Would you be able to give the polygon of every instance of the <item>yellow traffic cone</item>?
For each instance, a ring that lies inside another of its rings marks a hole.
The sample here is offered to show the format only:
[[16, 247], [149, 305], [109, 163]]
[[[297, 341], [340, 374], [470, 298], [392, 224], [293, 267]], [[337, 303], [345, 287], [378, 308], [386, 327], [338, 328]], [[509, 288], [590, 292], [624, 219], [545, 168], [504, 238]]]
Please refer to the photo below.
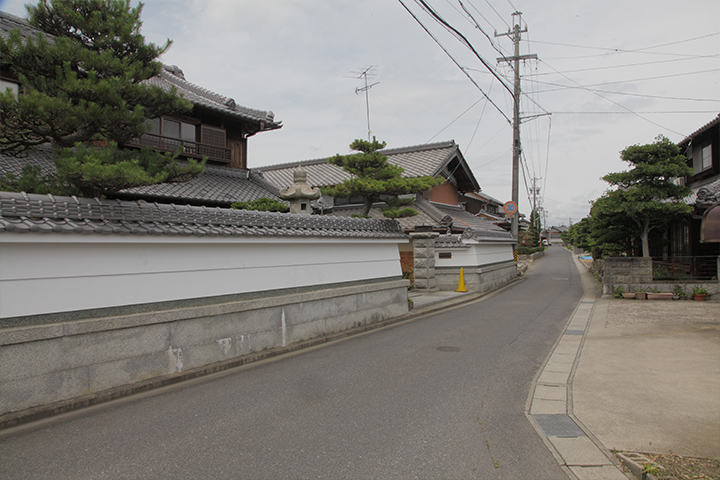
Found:
[[461, 268], [458, 289], [454, 291], [459, 292], [468, 292], [465, 287], [464, 275], [464, 271], [462, 267]]

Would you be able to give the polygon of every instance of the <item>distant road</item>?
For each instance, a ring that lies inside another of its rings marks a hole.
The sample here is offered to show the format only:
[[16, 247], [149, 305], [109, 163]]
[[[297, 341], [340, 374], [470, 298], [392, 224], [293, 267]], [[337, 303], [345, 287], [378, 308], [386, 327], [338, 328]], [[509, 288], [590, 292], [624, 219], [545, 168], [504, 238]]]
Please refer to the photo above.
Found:
[[526, 273], [525, 281], [478, 302], [349, 339], [7, 431], [0, 433], [0, 479], [13, 479], [310, 479], [550, 479], [567, 479], [523, 413], [530, 384], [583, 294], [578, 273], [569, 252], [556, 245]]

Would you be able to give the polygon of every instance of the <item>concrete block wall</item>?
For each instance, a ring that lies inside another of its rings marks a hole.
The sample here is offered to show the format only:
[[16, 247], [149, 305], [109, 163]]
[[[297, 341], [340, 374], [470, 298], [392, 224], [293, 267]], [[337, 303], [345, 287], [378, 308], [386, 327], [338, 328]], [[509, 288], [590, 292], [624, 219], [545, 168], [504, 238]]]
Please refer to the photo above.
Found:
[[[463, 267], [463, 272], [466, 290], [473, 292], [485, 292], [490, 291], [508, 283], [517, 277], [517, 264], [513, 261], [509, 261], [496, 264], [471, 267]], [[442, 291], [455, 291], [458, 287], [460, 272], [460, 267], [436, 267], [435, 276], [438, 289]]]
[[179, 308], [120, 316], [41, 324], [0, 330], [0, 415], [26, 410], [154, 378], [173, 375], [267, 349], [284, 346], [358, 326], [370, 324], [408, 313], [407, 280], [388, 280], [380, 282], [323, 289], [293, 294], [275, 295], [204, 306]]
[[614, 285], [631, 284], [644, 284], [653, 282], [652, 264], [652, 259], [648, 257], [605, 257], [603, 280], [603, 293], [606, 294], [612, 293]]

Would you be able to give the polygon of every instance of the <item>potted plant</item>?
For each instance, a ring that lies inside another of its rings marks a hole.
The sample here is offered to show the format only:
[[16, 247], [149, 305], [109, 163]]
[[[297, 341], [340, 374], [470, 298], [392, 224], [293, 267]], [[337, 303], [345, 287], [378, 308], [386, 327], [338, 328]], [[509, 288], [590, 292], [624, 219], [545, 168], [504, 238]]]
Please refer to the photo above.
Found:
[[675, 284], [673, 290], [673, 300], [685, 300], [687, 297], [687, 293], [684, 289], [680, 284]]
[[635, 293], [631, 293], [625, 292], [625, 290], [622, 286], [618, 286], [613, 289], [613, 294], [615, 298], [634, 299], [635, 297]]
[[700, 285], [693, 288], [693, 299], [697, 301], [705, 301], [708, 295], [710, 294], [708, 290], [706, 289], [704, 285]]

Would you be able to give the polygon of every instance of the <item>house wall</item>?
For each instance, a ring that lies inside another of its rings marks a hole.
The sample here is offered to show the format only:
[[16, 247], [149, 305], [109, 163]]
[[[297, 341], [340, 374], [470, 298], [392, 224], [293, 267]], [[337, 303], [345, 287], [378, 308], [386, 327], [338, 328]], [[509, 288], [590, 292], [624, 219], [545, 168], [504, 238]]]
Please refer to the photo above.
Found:
[[5, 233], [0, 238], [0, 302], [2, 310], [0, 343], [0, 417], [94, 395], [202, 369], [268, 349], [283, 347], [354, 327], [380, 322], [407, 313], [407, 280], [401, 279], [397, 240], [308, 239], [256, 238], [171, 238], [127, 236], [24, 234]]
[[454, 184], [447, 182], [443, 184], [433, 188], [428, 196], [423, 195], [426, 199], [434, 202], [452, 205], [458, 205], [458, 193], [457, 188]]
[[[439, 290], [452, 291], [458, 288], [460, 272], [462, 267], [466, 290], [470, 291], [485, 292], [508, 283], [517, 277], [517, 266], [513, 259], [512, 244], [497, 244], [483, 243], [481, 244], [473, 244], [464, 249], [456, 248], [445, 249], [441, 248], [436, 248], [436, 262], [435, 271], [436, 285]], [[440, 252], [452, 253], [452, 259], [440, 259]]]

